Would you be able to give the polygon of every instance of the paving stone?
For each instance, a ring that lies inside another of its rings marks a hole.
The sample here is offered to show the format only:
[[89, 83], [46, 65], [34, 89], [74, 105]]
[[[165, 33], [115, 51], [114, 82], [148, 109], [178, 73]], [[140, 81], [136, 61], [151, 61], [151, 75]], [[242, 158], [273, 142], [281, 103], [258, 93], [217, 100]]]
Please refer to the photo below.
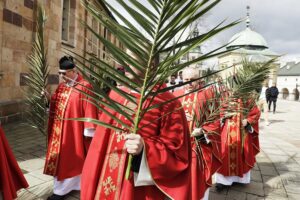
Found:
[[44, 167], [44, 160], [43, 160], [39, 158], [33, 158], [31, 159], [19, 162], [19, 164], [20, 168], [24, 169], [29, 172], [34, 171], [40, 169]]
[[287, 185], [286, 183], [284, 186], [288, 194], [291, 193], [296, 194], [300, 194], [300, 182], [295, 182], [289, 181]]
[[280, 170], [281, 171], [287, 171], [296, 172], [300, 172], [300, 165], [296, 162], [294, 163], [275, 163], [275, 166], [278, 171]]
[[256, 162], [252, 170], [260, 170], [258, 164]]
[[274, 195], [268, 195], [270, 196], [266, 196], [265, 199], [266, 200], [290, 200], [286, 197], [282, 197]]
[[275, 189], [278, 189], [283, 188], [283, 184], [281, 179], [280, 176], [267, 176], [263, 175], [262, 177], [263, 179], [264, 187]]
[[264, 198], [260, 196], [249, 194], [247, 194], [246, 199], [247, 200], [264, 200]]
[[47, 199], [48, 196], [52, 195], [53, 191], [53, 181], [47, 181], [49, 182], [44, 182], [35, 186], [29, 188], [28, 191], [29, 191], [33, 194], [34, 194], [39, 197], [43, 199]]
[[263, 162], [261, 161], [257, 164], [260, 166], [274, 167], [273, 163], [271, 162], [273, 161], [268, 160], [270, 161], [265, 161]]
[[19, 159], [17, 160], [21, 162], [22, 161], [30, 160], [35, 158], [39, 158], [31, 154], [27, 153], [24, 153], [19, 156], [15, 156]]
[[264, 175], [278, 175], [278, 174], [275, 169], [274, 167], [266, 166], [261, 166], [258, 162], [259, 166], [260, 170], [261, 170], [261, 174]]
[[298, 194], [289, 193], [288, 196], [289, 200], [299, 200], [300, 199], [300, 195]]
[[18, 197], [17, 200], [31, 200], [36, 199], [39, 197], [33, 194], [27, 190], [26, 189], [22, 189], [17, 193]]
[[270, 163], [271, 161], [269, 158], [265, 157], [256, 157], [256, 161], [259, 163]]
[[226, 195], [214, 192], [211, 192], [210, 190], [209, 196], [209, 200], [226, 200], [227, 195], [226, 197]]
[[300, 172], [296, 172], [282, 171], [278, 171], [282, 180], [283, 183], [285, 183], [289, 181], [296, 182], [300, 182]]
[[235, 190], [241, 192], [252, 194], [260, 196], [264, 196], [263, 183], [257, 182], [251, 182], [248, 184], [234, 184], [230, 189], [228, 192], [228, 194], [231, 190]]
[[43, 174], [43, 168], [36, 170], [29, 173], [28, 174], [44, 181], [52, 181], [53, 179], [53, 177], [48, 175]]
[[260, 182], [262, 182], [262, 177], [260, 171], [252, 170], [251, 171], [251, 181]]
[[28, 174], [26, 174], [24, 175], [30, 187], [32, 187], [43, 183], [46, 182], [42, 180]]
[[272, 155], [279, 155], [284, 156], [282, 155], [286, 155], [288, 154], [281, 150], [276, 149], [278, 150], [266, 150], [265, 153], [269, 155], [269, 154]]
[[265, 196], [273, 195], [276, 196], [282, 197], [286, 197], [288, 196], [285, 189], [283, 188], [278, 188], [264, 187]]
[[268, 155], [268, 156], [273, 163], [282, 162], [287, 162], [291, 160], [293, 160], [293, 158], [291, 158], [291, 157], [287, 155], [283, 156], [275, 155]]
[[246, 193], [238, 191], [233, 190], [229, 190], [227, 195], [227, 199], [234, 200], [246, 200]]

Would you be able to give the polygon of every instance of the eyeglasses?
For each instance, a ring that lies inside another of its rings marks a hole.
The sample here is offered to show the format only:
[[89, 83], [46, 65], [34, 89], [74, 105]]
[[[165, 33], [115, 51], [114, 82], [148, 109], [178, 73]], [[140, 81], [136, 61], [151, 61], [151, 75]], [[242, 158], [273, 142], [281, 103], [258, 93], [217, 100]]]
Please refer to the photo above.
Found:
[[66, 72], [58, 72], [59, 75], [64, 75], [62, 76], [66, 75]]
[[58, 72], [59, 75], [61, 75], [65, 76], [67, 72], [75, 71], [72, 69], [70, 70], [68, 70], [64, 72]]

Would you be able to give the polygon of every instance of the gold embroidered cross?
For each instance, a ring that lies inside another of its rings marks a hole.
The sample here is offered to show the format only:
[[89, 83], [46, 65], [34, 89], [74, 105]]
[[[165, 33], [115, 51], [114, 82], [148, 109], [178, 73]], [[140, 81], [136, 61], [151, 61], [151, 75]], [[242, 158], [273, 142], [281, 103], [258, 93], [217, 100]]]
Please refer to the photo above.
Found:
[[112, 178], [109, 176], [102, 184], [104, 188], [105, 194], [107, 196], [111, 193], [116, 190], [116, 187], [112, 181]]

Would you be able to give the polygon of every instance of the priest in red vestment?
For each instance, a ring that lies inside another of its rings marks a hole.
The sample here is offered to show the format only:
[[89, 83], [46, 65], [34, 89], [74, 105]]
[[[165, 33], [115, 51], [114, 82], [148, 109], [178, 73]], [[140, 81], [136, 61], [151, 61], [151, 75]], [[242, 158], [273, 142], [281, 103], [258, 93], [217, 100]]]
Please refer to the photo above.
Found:
[[237, 110], [241, 110], [245, 108], [249, 109], [247, 116], [243, 116], [243, 112], [237, 112], [234, 116], [221, 120], [220, 126], [221, 126], [221, 141], [222, 160], [223, 164], [216, 174], [216, 185], [217, 191], [221, 191], [225, 186], [230, 186], [233, 182], [246, 184], [250, 182], [250, 171], [254, 166], [256, 161], [255, 157], [259, 152], [259, 140], [258, 136], [259, 132], [259, 128], [258, 123], [260, 115], [260, 111], [256, 105], [250, 107], [250, 103], [245, 103], [243, 104], [241, 99], [238, 99], [234, 102], [232, 102]]
[[[185, 94], [190, 93], [184, 97], [180, 98], [185, 111], [191, 136], [190, 138], [192, 146], [191, 153], [192, 155], [191, 166], [192, 164], [191, 175], [192, 200], [208, 200], [209, 194], [209, 188], [212, 184], [212, 175], [221, 167], [220, 146], [220, 138], [217, 130], [212, 129], [208, 126], [198, 127], [195, 122], [194, 117], [204, 126], [207, 115], [203, 114], [208, 108], [208, 102], [213, 101], [214, 95], [210, 88], [201, 90], [191, 93], [191, 92], [200, 88], [202, 84], [196, 81], [184, 86], [184, 89], [176, 91], [174, 95], [179, 97]], [[186, 68], [183, 72], [183, 79], [185, 83], [199, 78], [199, 72], [192, 68]], [[204, 112], [201, 115], [200, 112]]]
[[78, 74], [75, 70], [75, 65], [72, 58], [64, 56], [60, 59], [59, 74], [64, 81], [60, 84], [51, 98], [50, 105], [48, 128], [48, 147], [44, 169], [44, 173], [50, 175], [54, 176], [54, 186], [53, 195], [47, 198], [50, 200], [56, 200], [63, 199], [67, 194], [73, 190], [80, 190], [80, 182], [82, 169], [89, 145], [95, 130], [95, 125], [91, 123], [72, 120], [66, 120], [72, 118], [91, 118], [96, 119], [98, 114], [97, 109], [92, 103], [88, 101], [88, 97], [80, 91], [90, 94], [91, 85]]
[[18, 165], [16, 160], [13, 154], [5, 137], [4, 132], [0, 124], [0, 200], [2, 196], [4, 200], [11, 200], [17, 198], [17, 191], [22, 188], [27, 188], [28, 184], [24, 177], [22, 172]]
[[[132, 134], [125, 131], [118, 131], [98, 126], [87, 156], [82, 173], [81, 196], [81, 200], [111, 200], [115, 199], [128, 200], [163, 200], [167, 199], [186, 200], [190, 200], [190, 165], [191, 153], [188, 129], [184, 112], [179, 101], [177, 100], [146, 112], [139, 125], [140, 129], [137, 134]], [[175, 97], [169, 92], [165, 92], [155, 97], [153, 104], [161, 103]], [[120, 95], [112, 91], [110, 94], [111, 99], [129, 107], [135, 109]], [[128, 154], [134, 155], [130, 175], [128, 180], [125, 179], [125, 172], [128, 161]], [[100, 117], [100, 121], [118, 126], [121, 126], [111, 117], [103, 113]], [[111, 110], [107, 109], [111, 114], [124, 122], [131, 124], [122, 116], [118, 113]], [[140, 94], [134, 92], [128, 91], [138, 99]], [[142, 77], [142, 73], [134, 69], [138, 75]], [[132, 75], [127, 73], [128, 77], [134, 79]]]

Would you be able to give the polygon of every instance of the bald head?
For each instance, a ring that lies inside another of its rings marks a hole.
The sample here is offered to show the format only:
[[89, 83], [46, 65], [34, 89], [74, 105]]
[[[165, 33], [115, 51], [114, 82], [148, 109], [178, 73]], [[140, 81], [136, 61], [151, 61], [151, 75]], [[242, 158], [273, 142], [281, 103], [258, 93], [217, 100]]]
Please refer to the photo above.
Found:
[[199, 71], [193, 68], [185, 68], [182, 73], [183, 80], [186, 79], [197, 79], [201, 76], [199, 76]]
[[[185, 69], [184, 69], [182, 74], [183, 78], [183, 82], [187, 82], [195, 80], [199, 78], [200, 78], [199, 71], [193, 68], [187, 68]], [[199, 85], [199, 81], [195, 81], [191, 83], [184, 86], [186, 91], [190, 91], [188, 92], [198, 89]]]

